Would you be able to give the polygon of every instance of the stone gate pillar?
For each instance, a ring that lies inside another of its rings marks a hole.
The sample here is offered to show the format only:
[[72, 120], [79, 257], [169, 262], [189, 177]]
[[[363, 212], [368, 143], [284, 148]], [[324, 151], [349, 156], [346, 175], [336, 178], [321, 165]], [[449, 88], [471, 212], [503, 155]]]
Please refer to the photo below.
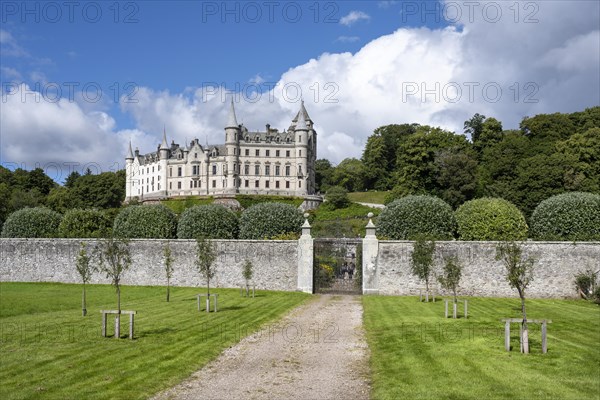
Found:
[[314, 245], [310, 230], [311, 227], [308, 221], [308, 214], [304, 213], [305, 221], [302, 227], [302, 234], [298, 242], [298, 283], [297, 290], [307, 293], [313, 293], [313, 277]]
[[373, 213], [368, 213], [369, 221], [366, 227], [366, 235], [362, 242], [363, 249], [362, 258], [362, 285], [363, 295], [377, 294], [379, 293], [378, 282], [378, 270], [377, 266], [378, 246], [378, 240], [375, 234], [376, 228], [372, 221]]

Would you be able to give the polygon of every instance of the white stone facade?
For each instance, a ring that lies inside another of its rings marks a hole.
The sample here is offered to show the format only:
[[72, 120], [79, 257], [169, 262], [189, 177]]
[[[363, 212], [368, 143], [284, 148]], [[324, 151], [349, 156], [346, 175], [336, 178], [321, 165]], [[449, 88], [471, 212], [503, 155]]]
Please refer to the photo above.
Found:
[[317, 147], [317, 134], [303, 104], [288, 129], [281, 132], [266, 125], [266, 131], [250, 131], [242, 125], [238, 125], [232, 101], [227, 123], [225, 127], [225, 145], [202, 146], [197, 138], [181, 147], [173, 142], [168, 146], [165, 132], [162, 143], [155, 152], [141, 155], [136, 148], [135, 154], [131, 149], [131, 143], [126, 160], [126, 202], [134, 199], [147, 200], [199, 195], [210, 196], [245, 194], [276, 195], [304, 197], [315, 193], [315, 166]]

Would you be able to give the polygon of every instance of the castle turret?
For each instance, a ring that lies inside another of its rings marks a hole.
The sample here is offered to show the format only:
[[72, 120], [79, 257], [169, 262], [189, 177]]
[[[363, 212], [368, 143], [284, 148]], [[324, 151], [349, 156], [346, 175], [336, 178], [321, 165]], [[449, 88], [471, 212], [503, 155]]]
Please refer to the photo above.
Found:
[[227, 124], [225, 128], [225, 133], [226, 139], [225, 143], [226, 153], [225, 157], [227, 170], [226, 171], [226, 187], [224, 191], [227, 194], [234, 194], [238, 192], [239, 154], [239, 144], [240, 128], [238, 124], [232, 99], [231, 101]]
[[167, 174], [169, 153], [170, 149], [168, 145], [166, 134], [166, 126], [163, 129], [163, 139], [161, 144], [159, 148], [159, 168], [160, 172], [159, 176], [158, 187], [160, 187], [159, 192], [159, 196], [168, 196], [167, 187]]
[[135, 196], [133, 187], [134, 179], [134, 168], [133, 164], [134, 158], [131, 141], [129, 143], [128, 152], [125, 159], [126, 161], [126, 195], [125, 200], [128, 201], [132, 199]]
[[308, 194], [308, 137], [309, 129], [305, 117], [305, 113], [301, 111], [305, 108], [302, 101], [301, 109], [298, 115], [294, 132], [296, 136], [295, 149], [296, 153], [297, 181], [298, 185], [295, 190], [298, 196], [304, 196]]

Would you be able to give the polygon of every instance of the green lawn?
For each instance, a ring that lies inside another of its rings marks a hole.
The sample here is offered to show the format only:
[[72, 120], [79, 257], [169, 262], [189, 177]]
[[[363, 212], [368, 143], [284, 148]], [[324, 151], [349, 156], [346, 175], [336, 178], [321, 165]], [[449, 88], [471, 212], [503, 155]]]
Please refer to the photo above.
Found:
[[390, 191], [369, 191], [367, 192], [353, 192], [348, 194], [351, 201], [356, 202], [378, 204], [384, 204], [385, 197]]
[[470, 298], [469, 303], [469, 319], [445, 320], [443, 302], [421, 303], [414, 297], [391, 297], [365, 296], [363, 300], [364, 310], [364, 321], [371, 353], [372, 383], [372, 399], [597, 399], [600, 392], [600, 306], [582, 301], [552, 300], [527, 300], [528, 317], [532, 319], [551, 319], [548, 329], [548, 354], [542, 355], [541, 350], [539, 325], [530, 324], [531, 355], [523, 355], [518, 352], [518, 325], [513, 324], [511, 344], [517, 349], [510, 352], [504, 351], [504, 325], [499, 319], [519, 316], [519, 299]]
[[[213, 292], [219, 293], [219, 313], [197, 312], [195, 294], [201, 292], [201, 288], [172, 288], [170, 303], [165, 302], [165, 287], [122, 287], [122, 309], [136, 311], [136, 340], [108, 338], [100, 337], [101, 318], [100, 309], [115, 309], [114, 289], [110, 286], [94, 285], [88, 287], [88, 317], [81, 317], [81, 285], [38, 283], [0, 283], [0, 395], [2, 399], [142, 399], [177, 383], [218, 355], [223, 350], [264, 324], [274, 320], [309, 297], [301, 293], [258, 291], [255, 299], [241, 298], [238, 290], [218, 289]], [[122, 336], [126, 335], [128, 328], [128, 317], [122, 319]], [[111, 317], [110, 332], [114, 331]]]

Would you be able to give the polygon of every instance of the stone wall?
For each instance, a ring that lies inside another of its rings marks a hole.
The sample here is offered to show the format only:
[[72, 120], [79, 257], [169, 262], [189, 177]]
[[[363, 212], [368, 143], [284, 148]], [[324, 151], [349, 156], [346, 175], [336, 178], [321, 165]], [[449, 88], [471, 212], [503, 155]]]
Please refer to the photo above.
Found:
[[[595, 271], [600, 270], [600, 243], [542, 242], [527, 242], [524, 246], [524, 254], [536, 258], [534, 279], [526, 293], [530, 298], [563, 298], [578, 297], [573, 281], [576, 274], [590, 267]], [[495, 259], [496, 242], [436, 242], [435, 275], [442, 274], [443, 257], [456, 256], [463, 267], [463, 271], [459, 291], [459, 295], [499, 297], [513, 297], [518, 295], [515, 289], [510, 288], [505, 278], [505, 266]], [[378, 293], [386, 295], [418, 295], [419, 291], [424, 285], [410, 271], [410, 256], [413, 244], [405, 241], [379, 241], [376, 263], [376, 275], [375, 280], [378, 284]], [[432, 278], [433, 286], [439, 288], [437, 280]]]
[[[216, 240], [218, 257], [215, 263], [217, 273], [210, 286], [218, 287], [238, 287], [244, 281], [241, 274], [241, 268], [247, 258], [254, 264], [254, 281], [258, 289], [293, 291], [297, 290], [298, 280], [298, 245], [296, 241], [270, 241]], [[75, 263], [81, 240], [75, 239], [0, 239], [0, 281], [7, 282], [15, 281], [28, 282], [53, 282], [76, 283], [81, 282], [75, 268]], [[166, 240], [132, 240], [130, 245], [133, 262], [131, 267], [123, 276], [122, 283], [128, 285], [166, 285], [163, 261], [163, 248]], [[205, 286], [194, 264], [196, 242], [192, 240], [171, 240], [170, 244], [175, 261], [172, 286]], [[110, 283], [101, 273], [94, 273], [91, 283]], [[86, 240], [91, 247], [96, 241]]]
[[[267, 241], [215, 240], [217, 248], [216, 275], [210, 285], [217, 287], [237, 287], [242, 283], [241, 268], [247, 258], [254, 264], [254, 281], [259, 289], [312, 292], [313, 240], [310, 236], [310, 227], [305, 226], [300, 241]], [[77, 283], [81, 280], [75, 269], [80, 240], [74, 239], [0, 239], [0, 281], [51, 282]], [[527, 242], [524, 246], [525, 254], [536, 258], [534, 279], [526, 294], [532, 298], [561, 298], [578, 297], [573, 283], [575, 274], [589, 268], [600, 271], [600, 243], [540, 242]], [[367, 229], [367, 236], [363, 241], [363, 294], [417, 295], [424, 284], [410, 273], [410, 255], [412, 251], [412, 241], [380, 241]], [[459, 295], [501, 297], [514, 297], [518, 294], [506, 283], [504, 266], [495, 259], [496, 242], [452, 242], [437, 242], [434, 275], [441, 274], [444, 256], [456, 256], [464, 268], [459, 291]], [[163, 254], [164, 240], [131, 240], [133, 266], [123, 275], [123, 284], [136, 285], [165, 285]], [[176, 286], [203, 286], [204, 283], [194, 265], [195, 241], [171, 240], [171, 249], [176, 261], [172, 284]], [[110, 283], [103, 275], [95, 272], [92, 283]], [[431, 279], [433, 287], [440, 288], [435, 277]], [[94, 246], [95, 240], [89, 240], [90, 246]]]

